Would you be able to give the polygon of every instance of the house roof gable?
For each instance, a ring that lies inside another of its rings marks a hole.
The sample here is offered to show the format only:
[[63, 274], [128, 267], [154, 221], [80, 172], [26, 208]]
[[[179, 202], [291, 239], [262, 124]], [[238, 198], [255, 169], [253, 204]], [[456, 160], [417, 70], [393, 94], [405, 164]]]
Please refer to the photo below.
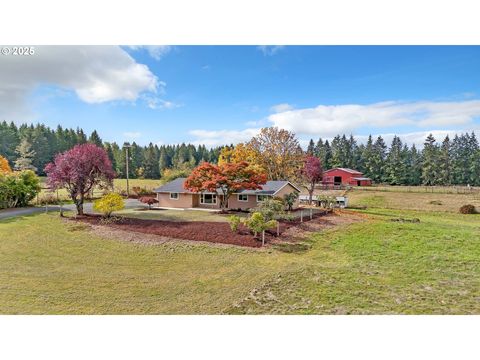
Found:
[[[237, 192], [237, 194], [258, 195], [273, 195], [289, 184], [294, 188], [300, 192], [301, 190], [296, 186], [288, 181], [278, 180], [276, 181], [267, 181], [267, 184], [262, 185], [262, 189], [258, 190], [241, 190]], [[154, 192], [159, 193], [193, 193], [183, 188], [183, 185], [186, 179], [187, 178], [178, 178], [170, 182], [153, 190]]]

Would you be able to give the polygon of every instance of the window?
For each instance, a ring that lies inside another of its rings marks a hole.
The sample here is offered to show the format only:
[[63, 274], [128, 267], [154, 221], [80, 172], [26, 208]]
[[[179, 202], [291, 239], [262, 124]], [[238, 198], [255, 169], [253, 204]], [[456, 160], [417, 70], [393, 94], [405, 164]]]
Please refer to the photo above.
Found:
[[170, 193], [170, 199], [177, 200], [178, 200], [179, 196], [179, 193]]
[[245, 202], [249, 201], [248, 200], [248, 195], [244, 194], [238, 194], [238, 201]]
[[257, 202], [259, 202], [263, 201], [268, 198], [272, 196], [270, 195], [257, 195]]
[[215, 194], [204, 194], [202, 193], [200, 197], [200, 203], [203, 204], [216, 204], [217, 202], [217, 195]]

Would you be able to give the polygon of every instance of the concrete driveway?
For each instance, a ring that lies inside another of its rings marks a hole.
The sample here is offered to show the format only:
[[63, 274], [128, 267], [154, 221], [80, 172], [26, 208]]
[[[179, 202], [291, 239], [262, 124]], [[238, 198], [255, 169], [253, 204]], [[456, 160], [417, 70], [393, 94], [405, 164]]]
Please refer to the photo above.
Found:
[[[16, 208], [10, 209], [0, 210], [0, 220], [16, 217], [25, 216], [45, 212], [46, 208], [44, 206], [40, 207], [34, 207]], [[125, 199], [125, 209], [134, 208], [149, 207], [136, 199]], [[84, 204], [84, 212], [89, 213], [95, 212], [93, 210], [93, 203], [89, 202]], [[64, 211], [74, 211], [76, 206], [72, 204], [68, 204], [63, 206]], [[55, 211], [59, 211], [60, 207], [57, 205], [48, 206], [48, 212]]]

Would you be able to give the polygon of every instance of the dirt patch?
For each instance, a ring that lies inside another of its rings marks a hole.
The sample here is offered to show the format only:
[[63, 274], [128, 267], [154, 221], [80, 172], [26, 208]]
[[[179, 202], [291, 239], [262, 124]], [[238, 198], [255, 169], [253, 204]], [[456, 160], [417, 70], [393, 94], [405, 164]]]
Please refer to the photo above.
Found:
[[[207, 222], [193, 221], [189, 222], [167, 221], [139, 219], [122, 217], [119, 221], [107, 224], [102, 224], [100, 216], [88, 215], [75, 220], [97, 226], [102, 226], [118, 230], [160, 236], [165, 240], [174, 238], [179, 239], [195, 241], [201, 241], [244, 246], [257, 248], [261, 246], [261, 241], [254, 239], [254, 237], [243, 229], [238, 233], [233, 233], [227, 223], [215, 222]], [[271, 242], [272, 234], [266, 234], [266, 242]]]
[[[106, 222], [98, 215], [87, 215], [82, 217], [72, 218], [70, 220], [90, 225], [95, 232], [108, 237], [117, 238], [139, 243], [163, 243], [169, 241], [182, 240], [241, 246], [255, 248], [261, 247], [261, 240], [256, 238], [242, 225], [237, 233], [232, 232], [228, 223], [219, 222], [185, 221], [181, 222], [177, 221], [152, 220], [122, 217], [113, 222]], [[306, 217], [302, 223], [299, 219], [288, 221], [280, 221], [280, 236], [277, 236], [277, 229], [266, 231], [265, 238], [266, 244], [275, 244], [294, 241], [300, 238], [307, 237], [309, 233], [337, 225], [341, 221], [335, 218], [342, 218], [344, 223], [349, 221], [340, 216], [326, 212], [315, 214], [312, 219]]]

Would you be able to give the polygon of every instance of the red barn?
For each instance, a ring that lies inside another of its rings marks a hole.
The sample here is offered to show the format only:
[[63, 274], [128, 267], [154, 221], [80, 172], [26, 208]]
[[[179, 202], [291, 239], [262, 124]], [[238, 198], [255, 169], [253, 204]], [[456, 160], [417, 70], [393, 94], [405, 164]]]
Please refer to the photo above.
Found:
[[359, 171], [347, 168], [334, 168], [329, 170], [324, 171], [323, 176], [322, 183], [325, 187], [346, 186], [368, 186], [372, 185], [372, 180], [369, 178], [363, 176], [363, 173], [359, 172]]

